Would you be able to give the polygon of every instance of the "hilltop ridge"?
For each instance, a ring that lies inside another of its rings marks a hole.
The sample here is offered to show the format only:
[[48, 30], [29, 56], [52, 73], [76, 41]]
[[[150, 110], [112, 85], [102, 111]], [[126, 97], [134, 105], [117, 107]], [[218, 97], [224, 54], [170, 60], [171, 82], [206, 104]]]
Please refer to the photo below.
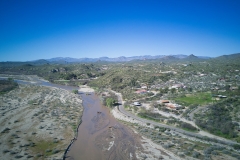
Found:
[[[135, 60], [146, 60], [163, 59], [168, 59], [175, 60], [188, 58], [190, 56], [179, 54], [175, 55], [159, 55], [153, 56], [149, 55], [137, 56], [128, 57], [122, 56], [114, 58], [105, 57], [93, 58], [78, 58], [62, 57], [58, 57], [49, 59], [45, 59], [48, 61], [53, 63], [58, 62], [69, 62], [67, 63], [76, 62], [95, 62], [99, 61], [116, 62], [125, 62]], [[210, 57], [197, 56], [191, 55], [200, 59], [208, 59], [212, 58]]]

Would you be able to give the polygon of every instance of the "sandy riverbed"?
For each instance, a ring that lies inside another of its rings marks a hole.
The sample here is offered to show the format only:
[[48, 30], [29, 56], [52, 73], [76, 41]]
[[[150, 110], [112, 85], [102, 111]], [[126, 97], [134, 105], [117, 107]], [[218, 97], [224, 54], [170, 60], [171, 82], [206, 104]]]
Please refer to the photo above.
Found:
[[82, 92], [86, 92], [84, 93], [89, 92], [94, 92], [94, 89], [90, 88], [89, 86], [83, 85], [81, 86], [79, 86], [79, 90], [77, 91]]

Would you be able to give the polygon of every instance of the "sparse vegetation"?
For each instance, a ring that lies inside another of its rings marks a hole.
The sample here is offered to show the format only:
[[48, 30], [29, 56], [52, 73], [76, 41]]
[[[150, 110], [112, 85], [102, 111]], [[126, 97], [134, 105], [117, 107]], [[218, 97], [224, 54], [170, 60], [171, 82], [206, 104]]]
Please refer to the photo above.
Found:
[[[70, 141], [75, 137], [76, 127], [80, 122], [79, 121], [81, 117], [83, 109], [81, 105], [81, 99], [76, 95], [64, 90], [34, 85], [20, 85], [17, 89], [0, 96], [1, 114], [0, 122], [1, 124], [0, 130], [1, 144], [1, 153], [8, 157], [17, 159], [22, 158], [26, 159], [29, 158], [38, 157], [41, 159], [57, 157], [62, 158], [64, 152]], [[26, 148], [29, 150], [23, 151], [24, 154], [18, 154], [18, 150], [22, 150]], [[16, 100], [20, 97], [21, 101]]]
[[19, 85], [15, 82], [14, 81], [12, 78], [7, 79], [9, 80], [0, 80], [0, 94], [3, 94], [14, 89]]
[[[98, 62], [93, 64], [79, 64], [75, 63], [69, 64], [43, 64], [39, 65], [31, 64], [11, 64], [1, 63], [0, 73], [5, 74], [22, 74], [24, 75], [12, 75], [10, 79], [6, 80], [0, 80], [1, 129], [0, 137], [5, 140], [2, 144], [8, 146], [2, 149], [2, 153], [11, 155], [14, 158], [28, 158], [34, 155], [28, 153], [23, 157], [19, 156], [15, 150], [9, 149], [18, 145], [18, 148], [28, 146], [39, 159], [45, 156], [57, 155], [63, 152], [63, 147], [69, 139], [68, 137], [73, 137], [79, 123], [82, 111], [80, 108], [80, 101], [76, 101], [76, 95], [59, 90], [51, 89], [32, 85], [26, 86], [18, 85], [12, 80], [16, 78], [29, 81], [36, 79], [36, 76], [23, 76], [26, 75], [35, 74], [57, 84], [70, 85], [78, 86], [87, 84], [97, 89], [99, 96], [101, 93], [102, 103], [112, 109], [118, 101], [117, 97], [108, 90], [110, 89], [119, 92], [123, 95], [126, 110], [143, 118], [174, 127], [178, 127], [186, 130], [186, 137], [189, 130], [193, 134], [199, 129], [240, 143], [240, 127], [239, 123], [240, 119], [240, 90], [239, 53], [226, 58], [225, 56], [207, 60], [180, 60], [172, 59], [156, 60], [136, 61], [113, 63]], [[226, 146], [233, 147], [233, 150], [224, 149], [220, 146], [215, 146], [208, 143], [209, 137], [199, 138], [202, 142], [186, 139], [183, 136], [165, 128], [157, 127], [152, 129], [136, 126], [139, 133], [150, 138], [156, 143], [179, 156], [183, 158], [193, 157], [199, 159], [220, 159], [219, 157], [227, 155], [239, 159], [239, 144], [233, 145], [225, 143], [220, 143], [218, 139], [210, 141]], [[37, 142], [20, 144], [17, 142], [25, 137], [42, 137], [42, 131], [52, 139], [49, 141]], [[68, 130], [62, 132], [66, 135], [62, 137], [67, 141], [59, 139], [52, 141], [59, 127]], [[27, 117], [33, 125], [29, 130], [21, 130], [21, 133], [17, 134], [21, 125], [26, 122]], [[133, 102], [140, 102], [142, 106], [134, 106]], [[151, 127], [152, 123], [144, 123], [147, 127]], [[170, 101], [162, 104], [160, 100]], [[14, 112], [21, 116], [14, 117]], [[77, 94], [77, 89], [71, 92]], [[196, 129], [195, 123], [200, 128]], [[175, 107], [178, 105], [183, 105], [178, 108]]]
[[239, 99], [233, 98], [232, 98], [225, 101], [212, 105], [208, 107], [208, 111], [203, 114], [199, 113], [197, 117], [196, 118], [196, 124], [198, 125], [205, 130], [206, 130], [214, 134], [224, 137], [233, 139], [237, 137], [238, 137], [238, 131], [234, 128], [238, 128], [239, 126], [239, 124], [235, 123], [232, 122], [231, 113], [232, 113], [234, 108], [234, 104], [239, 104]]
[[78, 90], [74, 90], [72, 91], [74, 94], [78, 94]]
[[39, 154], [39, 157], [43, 157], [50, 156], [59, 152], [53, 152], [53, 150], [57, 150], [55, 148], [60, 145], [56, 143], [55, 144], [52, 140], [40, 139], [42, 140], [38, 140], [34, 143], [35, 144], [31, 146], [30, 149], [33, 153], [35, 155]]

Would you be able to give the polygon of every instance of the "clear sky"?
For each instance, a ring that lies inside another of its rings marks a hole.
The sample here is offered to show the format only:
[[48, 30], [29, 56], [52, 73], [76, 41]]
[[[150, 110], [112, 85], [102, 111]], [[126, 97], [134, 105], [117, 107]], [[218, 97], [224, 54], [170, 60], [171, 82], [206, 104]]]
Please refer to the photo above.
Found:
[[238, 53], [240, 52], [240, 0], [134, 0], [113, 0], [107, 1], [99, 0], [95, 1], [87, 0], [14, 0], [0, 0], [0, 61], [24, 61], [42, 59], [46, 59], [56, 57], [66, 57], [81, 58], [86, 57], [93, 58], [106, 56], [110, 57], [148, 55], [190, 54], [215, 57], [220, 55]]

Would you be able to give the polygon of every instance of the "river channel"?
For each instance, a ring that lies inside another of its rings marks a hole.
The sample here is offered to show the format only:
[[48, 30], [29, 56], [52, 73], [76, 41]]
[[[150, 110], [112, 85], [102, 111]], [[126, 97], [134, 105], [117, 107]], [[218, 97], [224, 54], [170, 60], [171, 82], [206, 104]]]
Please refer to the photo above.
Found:
[[[83, 110], [82, 122], [78, 129], [78, 133], [76, 138], [68, 150], [65, 156], [65, 160], [125, 160], [130, 159], [134, 160], [137, 159], [135, 152], [136, 147], [139, 148], [139, 143], [136, 137], [135, 138], [131, 130], [120, 123], [110, 114], [110, 110], [106, 107], [102, 105], [100, 100], [98, 96], [94, 93], [86, 93], [82, 92], [78, 94], [82, 97], [84, 112]], [[67, 90], [80, 89], [72, 86], [67, 86], [55, 84], [38, 79], [37, 79], [32, 82], [19, 80], [14, 80], [21, 84], [32, 84], [59, 88]]]
[[78, 135], [77, 139], [73, 144], [70, 149], [70, 150], [67, 154], [67, 159], [72, 160], [81, 160], [85, 159], [92, 160], [113, 160], [136, 159], [135, 152], [135, 140], [132, 136], [131, 132], [125, 127], [114, 119], [109, 112], [109, 109], [104, 106], [102, 106], [98, 96], [93, 93], [89, 94], [82, 94], [83, 103], [84, 111], [82, 119], [82, 123], [78, 130]]

